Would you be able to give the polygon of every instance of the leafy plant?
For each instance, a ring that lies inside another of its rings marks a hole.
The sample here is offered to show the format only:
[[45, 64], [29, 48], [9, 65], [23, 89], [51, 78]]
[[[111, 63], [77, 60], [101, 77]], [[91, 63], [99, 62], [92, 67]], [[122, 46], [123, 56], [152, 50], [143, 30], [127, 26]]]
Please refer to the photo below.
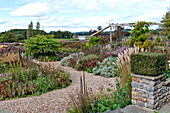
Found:
[[156, 37], [155, 43], [160, 43], [161, 39], [160, 37]]
[[[83, 93], [82, 89], [88, 89], [86, 88], [80, 87], [81, 90], [79, 94], [78, 92], [78, 98], [75, 97], [75, 95], [70, 95], [70, 97], [72, 101], [73, 107], [70, 109], [69, 109], [67, 113], [100, 113], [98, 112], [102, 113], [106, 111], [107, 110], [113, 110], [118, 108], [122, 108], [130, 104], [131, 104], [131, 99], [129, 95], [129, 91], [128, 87], [121, 88], [117, 80], [116, 88], [117, 86], [117, 90], [112, 92], [113, 93], [108, 94], [104, 93], [96, 94], [98, 95], [92, 94], [87, 90]], [[81, 86], [86, 86], [84, 82]], [[85, 81], [83, 80], [82, 80], [80, 81]]]
[[37, 58], [40, 56], [55, 56], [56, 52], [57, 52], [59, 47], [60, 47], [61, 43], [62, 42], [59, 42], [55, 41], [53, 37], [49, 35], [37, 35], [36, 37], [32, 37], [27, 40], [26, 41], [24, 45], [25, 49], [26, 49], [26, 53], [25, 53], [28, 57], [29, 55], [34, 57]]
[[147, 35], [146, 37], [145, 33], [149, 32], [149, 23], [148, 22], [140, 21], [142, 22], [137, 22], [133, 30], [132, 29], [131, 37], [129, 41], [129, 45], [132, 47], [133, 47], [135, 42], [137, 41], [138, 42], [143, 42], [141, 43], [145, 42], [146, 38], [147, 40]]
[[78, 58], [79, 59], [83, 56], [84, 56], [86, 55], [82, 52], [78, 52], [80, 53], [74, 53], [68, 56], [63, 58], [62, 60], [61, 58], [60, 65], [64, 66], [68, 66], [69, 63], [68, 62], [69, 59], [74, 59], [76, 62]]
[[91, 47], [98, 44], [100, 42], [101, 38], [102, 37], [90, 37], [90, 39], [88, 43], [86, 43], [87, 48], [88, 47]]
[[[42, 67], [38, 65], [34, 64], [26, 63], [26, 62], [16, 67], [9, 67], [11, 68], [7, 69], [6, 74], [4, 74], [1, 76], [0, 77], [1, 78], [0, 83], [0, 100], [4, 100], [8, 98], [10, 99], [13, 98], [20, 97], [24, 97], [30, 95], [38, 95], [52, 90], [57, 89], [63, 88], [69, 85], [70, 85], [71, 81], [68, 74], [61, 70], [57, 70], [50, 67]], [[2, 77], [3, 75], [3, 79]]]
[[145, 52], [139, 52], [141, 53], [138, 53], [131, 55], [131, 72], [137, 74], [145, 75], [149, 76], [153, 76], [157, 75], [162, 74], [165, 72], [166, 66], [166, 55], [162, 53]]
[[133, 48], [129, 48], [125, 50], [124, 51], [124, 52], [118, 54], [117, 60], [116, 60], [115, 64], [117, 68], [116, 67], [115, 73], [118, 78], [119, 78], [119, 81], [118, 81], [121, 88], [127, 88], [129, 92], [128, 93], [128, 94], [131, 98], [131, 79], [130, 72], [131, 74], [130, 61], [131, 61], [130, 56], [135, 53], [142, 52], [144, 52], [144, 49], [139, 49], [139, 47], [135, 47]]
[[167, 74], [164, 76], [165, 81], [167, 78], [170, 78], [170, 69], [167, 69], [165, 73]]
[[119, 47], [117, 48], [113, 51], [109, 52], [105, 52], [106, 56], [110, 56], [117, 57], [119, 53], [121, 53], [125, 50], [129, 48], [130, 47], [124, 46], [123, 47]]
[[98, 57], [96, 55], [92, 54], [89, 55], [80, 57], [78, 60], [77, 58], [75, 62], [74, 60], [75, 64], [73, 64], [73, 66], [76, 70], [83, 71], [83, 70], [91, 73], [93, 68], [97, 66], [97, 59]]
[[111, 77], [115, 76], [114, 71], [116, 67], [114, 63], [115, 62], [117, 58], [115, 57], [110, 56], [108, 57], [107, 58], [102, 61], [104, 62], [100, 62], [96, 63], [99, 65], [97, 67], [93, 68], [93, 73], [94, 75], [98, 75], [106, 77]]
[[93, 112], [104, 112], [108, 110], [113, 110], [118, 108], [122, 108], [130, 104], [131, 104], [131, 99], [129, 95], [128, 96], [129, 92], [129, 91], [127, 87], [121, 88], [118, 82], [117, 84], [117, 91], [113, 91], [112, 95], [106, 96], [101, 99], [97, 100], [97, 101], [94, 107]]

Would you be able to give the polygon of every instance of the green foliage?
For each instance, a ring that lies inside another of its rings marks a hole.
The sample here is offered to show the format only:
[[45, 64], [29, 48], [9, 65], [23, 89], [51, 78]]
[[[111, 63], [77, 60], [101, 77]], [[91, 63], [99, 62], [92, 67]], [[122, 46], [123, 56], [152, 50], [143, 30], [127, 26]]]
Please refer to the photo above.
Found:
[[74, 58], [70, 55], [66, 57], [65, 56], [62, 60], [61, 58], [60, 65], [64, 66], [68, 66], [68, 60], [72, 58]]
[[38, 58], [40, 56], [55, 56], [55, 54], [58, 50], [59, 46], [60, 48], [61, 42], [59, 42], [55, 41], [53, 37], [49, 35], [43, 36], [45, 35], [37, 35], [36, 37], [32, 37], [27, 40], [26, 41], [24, 45], [24, 46], [26, 50], [26, 55], [30, 55], [36, 58]]
[[39, 20], [36, 24], [36, 30], [39, 30], [40, 29], [40, 25]]
[[140, 48], [153, 47], [154, 46], [154, 42], [153, 44], [151, 40], [147, 40], [143, 42], [139, 41], [140, 42], [136, 41], [134, 44], [134, 45], [139, 47]]
[[[170, 12], [169, 11], [167, 12], [166, 13], [163, 17], [161, 22], [164, 23], [162, 25], [162, 29], [163, 29], [161, 33], [163, 33], [161, 34], [167, 36], [168, 40], [169, 39], [167, 35], [169, 35], [170, 29]], [[169, 10], [170, 10], [170, 9], [169, 8]]]
[[166, 38], [170, 40], [170, 33], [169, 33]]
[[71, 82], [68, 74], [61, 70], [55, 70], [50, 68], [52, 67], [45, 67], [43, 68], [37, 65], [33, 64], [29, 64], [25, 62], [21, 65], [16, 67], [11, 67], [6, 69], [6, 74], [2, 75], [5, 76], [4, 78], [0, 77], [1, 78], [0, 83], [0, 100], [3, 100], [8, 98], [25, 97], [29, 95], [38, 95], [52, 90], [57, 89], [63, 88], [69, 85], [70, 85]]
[[162, 53], [156, 53], [144, 52], [140, 52], [142, 53], [132, 54], [131, 57], [131, 72], [136, 74], [140, 74], [144, 75], [153, 76], [157, 75], [162, 74], [165, 72], [166, 66], [166, 55]]
[[170, 78], [170, 69], [167, 69], [165, 73], [167, 74], [164, 76], [165, 80], [168, 78]]
[[76, 62], [79, 63], [86, 61], [90, 59], [97, 59], [98, 57], [98, 56], [94, 54], [90, 54], [86, 56], [83, 56]]
[[100, 100], [99, 99], [97, 103], [96, 103], [94, 108], [93, 111], [98, 112], [104, 112], [108, 110], [114, 110], [114, 109], [126, 107], [127, 105], [131, 104], [131, 99], [128, 94], [129, 90], [126, 88], [122, 88], [118, 85], [120, 84], [117, 84], [117, 91], [114, 91], [112, 96], [110, 97], [105, 97]]
[[33, 37], [37, 35], [46, 35], [46, 32], [43, 30], [37, 30], [31, 29], [27, 29], [26, 39], [27, 37], [27, 39], [31, 37]]
[[88, 43], [86, 45], [87, 47], [91, 47], [98, 44], [101, 40], [101, 37], [90, 37], [90, 39]]
[[62, 60], [61, 58], [60, 65], [64, 66], [68, 66], [68, 60], [72, 58], [75, 58], [76, 61], [82, 57], [83, 56], [84, 56], [86, 55], [82, 52], [78, 52], [80, 53], [74, 53], [68, 56], [63, 58]]
[[156, 38], [155, 43], [160, 43], [161, 39], [159, 36], [157, 37]]
[[[88, 94], [88, 92], [85, 93], [87, 94], [81, 95], [78, 97], [80, 98], [75, 98], [71, 96], [71, 98], [73, 101], [74, 107], [67, 112], [68, 113], [102, 113], [108, 110], [114, 110], [118, 108], [123, 108], [131, 104], [131, 99], [129, 95], [128, 96], [129, 91], [127, 87], [123, 88], [120, 87], [118, 83], [115, 85], [117, 86], [117, 90], [112, 92], [113, 93], [108, 94], [104, 94], [92, 95]], [[79, 99], [80, 102], [77, 105], [77, 99]]]
[[16, 34], [15, 34], [11, 32], [8, 32], [3, 35], [2, 36], [2, 40], [1, 38], [2, 42], [17, 42], [17, 38]]
[[104, 62], [100, 62], [96, 63], [99, 65], [97, 67], [93, 68], [93, 73], [94, 75], [98, 75], [106, 77], [114, 77], [115, 75], [114, 71], [116, 67], [114, 63], [115, 62], [117, 58], [115, 57], [110, 56], [108, 57], [107, 58], [102, 61]]
[[144, 34], [149, 32], [149, 23], [148, 22], [140, 21], [142, 22], [137, 22], [134, 28], [131, 33], [131, 37], [129, 41], [129, 45], [132, 46], [133, 46], [136, 41], [143, 42], [147, 39], [146, 35]]
[[60, 31], [50, 31], [49, 35], [50, 34], [55, 36], [53, 37], [57, 39], [61, 39], [65, 38], [66, 39], [73, 38], [73, 34], [71, 32], [67, 31], [62, 31], [58, 30]]

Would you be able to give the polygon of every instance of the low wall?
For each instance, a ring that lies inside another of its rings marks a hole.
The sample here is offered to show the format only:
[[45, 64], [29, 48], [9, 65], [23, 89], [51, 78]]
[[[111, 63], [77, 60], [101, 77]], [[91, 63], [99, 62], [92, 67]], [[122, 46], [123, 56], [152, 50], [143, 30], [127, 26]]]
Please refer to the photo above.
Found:
[[137, 106], [151, 110], [158, 110], [165, 104], [170, 101], [170, 79], [169, 79], [165, 81], [164, 79], [164, 75], [165, 74], [154, 77], [150, 76], [144, 76], [135, 74], [131, 74], [132, 78], [132, 104]]

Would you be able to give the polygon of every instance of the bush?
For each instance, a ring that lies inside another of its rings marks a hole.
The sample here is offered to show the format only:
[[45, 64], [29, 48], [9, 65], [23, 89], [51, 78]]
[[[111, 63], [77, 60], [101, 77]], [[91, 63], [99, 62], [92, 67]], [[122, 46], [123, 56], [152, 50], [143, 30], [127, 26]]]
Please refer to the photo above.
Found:
[[68, 66], [69, 62], [68, 61], [69, 59], [73, 59], [73, 61], [76, 61], [74, 63], [83, 56], [84, 56], [86, 55], [82, 52], [78, 52], [80, 53], [74, 53], [68, 56], [63, 58], [62, 60], [61, 58], [60, 65], [64, 66]]
[[37, 35], [36, 37], [32, 37], [27, 40], [26, 41], [24, 45], [24, 46], [26, 50], [26, 55], [28, 56], [32, 56], [36, 58], [39, 58], [41, 56], [56, 56], [56, 52], [57, 52], [59, 47], [60, 47], [62, 43], [60, 42], [55, 41], [53, 37], [49, 35], [43, 36], [45, 35]]
[[88, 43], [86, 45], [87, 47], [91, 47], [98, 44], [101, 40], [101, 38], [99, 37], [90, 37], [90, 39]]
[[71, 96], [70, 94], [70, 99], [72, 100], [73, 108], [70, 109], [66, 112], [69, 113], [102, 113], [108, 110], [114, 110], [118, 108], [122, 108], [128, 106], [130, 103], [131, 105], [131, 99], [129, 95], [128, 96], [129, 92], [128, 87], [121, 88], [119, 84], [118, 83], [116, 84], [117, 90], [112, 93], [109, 94], [101, 93], [97, 95], [91, 94], [87, 91], [83, 94], [82, 93], [78, 93], [78, 99], [76, 94], [76, 96], [72, 94]]
[[92, 73], [92, 69], [97, 66], [97, 60], [98, 62], [97, 58], [99, 57], [93, 54], [91, 54], [90, 55], [79, 57], [81, 58], [77, 59], [77, 61], [75, 61], [74, 68], [79, 71], [86, 71], [90, 73]]
[[107, 57], [107, 58], [102, 61], [104, 62], [100, 62], [96, 63], [99, 65], [97, 67], [93, 68], [93, 73], [94, 75], [98, 75], [106, 77], [114, 77], [115, 75], [114, 71], [116, 67], [114, 63], [115, 62], [117, 58], [115, 57], [109, 56], [111, 57]]
[[131, 72], [136, 74], [140, 74], [144, 75], [153, 76], [157, 75], [162, 74], [165, 72], [166, 66], [166, 55], [162, 53], [156, 53], [146, 52], [143, 52], [139, 53], [131, 55]]
[[125, 50], [129, 48], [130, 47], [124, 46], [123, 47], [119, 47], [114, 50], [115, 51], [109, 52], [105, 52], [106, 56], [110, 56], [117, 57], [119, 53], [121, 53]]
[[155, 43], [160, 43], [161, 39], [160, 37], [156, 37]]
[[11, 67], [7, 69], [6, 68], [6, 73], [1, 75], [0, 80], [0, 100], [10, 99], [15, 98], [21, 97], [25, 97], [29, 95], [38, 95], [52, 90], [57, 89], [63, 88], [69, 85], [70, 85], [71, 81], [68, 74], [61, 70], [55, 70], [50, 67], [46, 67], [42, 68], [41, 66], [31, 63], [25, 62], [24, 63], [20, 62], [23, 63], [19, 66]]

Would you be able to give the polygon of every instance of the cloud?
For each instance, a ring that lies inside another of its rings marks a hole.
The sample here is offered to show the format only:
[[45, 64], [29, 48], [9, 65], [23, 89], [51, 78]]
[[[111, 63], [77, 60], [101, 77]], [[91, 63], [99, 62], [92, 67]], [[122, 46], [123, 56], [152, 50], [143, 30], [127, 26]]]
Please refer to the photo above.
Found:
[[[120, 0], [58, 0], [54, 1], [50, 0], [36, 0], [37, 2], [32, 1], [34, 0], [29, 0], [29, 5], [27, 1], [26, 3], [25, 1], [25, 5], [19, 7], [10, 13], [13, 16], [24, 16], [25, 21], [20, 22], [21, 18], [22, 17], [16, 17], [14, 18], [19, 18], [19, 20], [14, 20], [12, 28], [14, 27], [19, 28], [24, 27], [20, 24], [24, 24], [25, 28], [26, 28], [30, 21], [33, 21], [35, 24], [38, 20], [42, 26], [40, 27], [44, 27], [46, 31], [53, 30], [69, 30], [73, 31], [78, 30], [78, 31], [90, 29], [96, 29], [99, 25], [103, 27], [107, 26], [109, 22], [110, 23], [126, 23], [131, 22], [144, 21], [159, 22], [162, 18], [163, 14], [167, 11], [168, 3], [170, 3], [169, 0], [136, 0], [132, 2], [133, 1], [127, 0], [122, 1]], [[6, 26], [8, 22], [7, 21]]]
[[8, 20], [5, 20], [0, 18], [0, 25], [4, 24], [8, 22]]
[[27, 4], [23, 6], [18, 8], [9, 14], [11, 14], [13, 16], [39, 16], [43, 15], [43, 13], [47, 10], [48, 10], [47, 4], [46, 3], [36, 2], [37, 3], [33, 3]]
[[0, 7], [0, 10], [5, 10], [3, 11], [8, 10], [13, 10], [10, 8], [6, 8]]

